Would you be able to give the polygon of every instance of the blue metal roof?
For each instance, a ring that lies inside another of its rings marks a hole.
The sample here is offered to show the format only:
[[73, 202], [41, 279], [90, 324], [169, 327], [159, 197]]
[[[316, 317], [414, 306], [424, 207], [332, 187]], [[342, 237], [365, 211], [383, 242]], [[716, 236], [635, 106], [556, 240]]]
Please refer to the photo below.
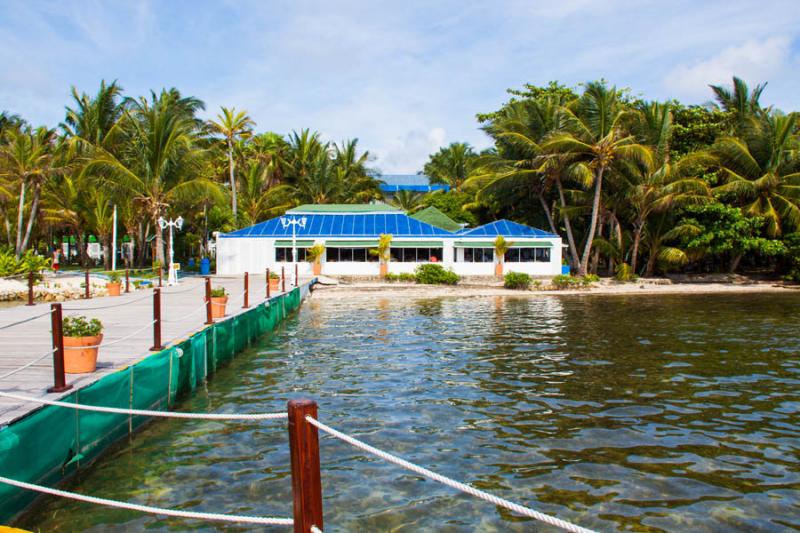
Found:
[[388, 185], [393, 186], [422, 185], [426, 186], [430, 184], [430, 179], [427, 175], [421, 174], [384, 174], [376, 177], [381, 181]]
[[[400, 237], [452, 236], [455, 234], [412, 218], [403, 213], [341, 213], [339, 214], [309, 214], [303, 215], [307, 220], [304, 228], [296, 226], [296, 238], [321, 237], [374, 237], [382, 233]], [[292, 236], [292, 227], [283, 227], [279, 217], [239, 230], [221, 235], [219, 237], [261, 237], [272, 238]], [[300, 218], [296, 214], [291, 218]]]
[[458, 232], [458, 237], [495, 237], [501, 235], [505, 237], [530, 238], [558, 238], [558, 235], [503, 219], [497, 221], [464, 231]]
[[385, 193], [393, 193], [404, 190], [415, 192], [423, 192], [442, 191], [447, 192], [451, 189], [449, 185], [441, 184], [436, 184], [434, 185], [380, 185], [381, 191]]

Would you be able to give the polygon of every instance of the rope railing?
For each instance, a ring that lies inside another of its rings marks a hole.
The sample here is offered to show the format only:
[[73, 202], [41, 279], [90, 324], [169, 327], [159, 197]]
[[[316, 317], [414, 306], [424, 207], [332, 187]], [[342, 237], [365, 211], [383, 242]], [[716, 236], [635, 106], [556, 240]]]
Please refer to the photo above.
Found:
[[167, 323], [180, 323], [186, 321], [186, 319], [200, 312], [205, 310], [208, 303], [204, 300], [201, 306], [198, 307], [188, 313], [183, 314], [181, 318], [177, 319], [163, 319], [162, 317], [162, 322]]
[[47, 357], [51, 356], [57, 350], [53, 349], [30, 362], [24, 365], [2, 375], [0, 375], [0, 380], [9, 377], [30, 367], [39, 362]]
[[179, 294], [184, 293], [191, 292], [204, 287], [203, 284], [198, 284], [187, 289], [175, 290], [164, 290], [169, 288], [169, 286], [162, 288], [164, 294]]
[[0, 326], [0, 330], [3, 330], [11, 328], [46, 316], [50, 316], [53, 312], [52, 308], [49, 312], [43, 313], [24, 319], [8, 324]]
[[101, 310], [113, 308], [126, 306], [143, 300], [152, 298], [151, 294], [147, 294], [147, 295], [115, 304], [103, 305], [104, 306], [81, 307], [71, 308], [63, 307], [62, 309], [65, 311], [71, 311], [75, 312], [80, 311]]
[[270, 517], [197, 512], [155, 507], [91, 496], [52, 488], [15, 480], [0, 476], [0, 482], [24, 489], [84, 502], [158, 515], [183, 518], [222, 522], [244, 523], [266, 525], [293, 526], [294, 520], [290, 518], [282, 518]]
[[392, 454], [383, 451], [355, 438], [328, 426], [310, 416], [306, 416], [305, 420], [320, 430], [353, 446], [406, 469], [455, 489], [512, 511], [516, 513], [562, 529], [574, 533], [595, 533], [594, 531], [571, 523], [499, 497], [466, 484], [457, 481], [405, 460]]
[[148, 328], [156, 322], [156, 320], [153, 320], [139, 329], [131, 333], [124, 337], [107, 342], [95, 345], [67, 346], [64, 347], [65, 350], [77, 350], [90, 349], [110, 346], [129, 339], [135, 336], [143, 331]]
[[225, 421], [256, 421], [285, 419], [289, 416], [285, 412], [269, 413], [197, 413], [170, 411], [128, 409], [102, 406], [96, 406], [51, 400], [4, 392], [0, 392], [0, 397], [21, 401], [85, 411], [138, 416], [147, 416], [165, 418]]

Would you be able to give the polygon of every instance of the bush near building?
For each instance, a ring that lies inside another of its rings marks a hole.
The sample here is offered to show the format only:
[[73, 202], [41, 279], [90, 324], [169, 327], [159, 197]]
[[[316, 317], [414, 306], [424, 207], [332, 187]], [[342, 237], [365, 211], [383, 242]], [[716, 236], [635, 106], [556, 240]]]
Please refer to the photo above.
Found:
[[528, 290], [532, 282], [531, 276], [526, 273], [510, 272], [504, 276], [504, 287], [508, 289], [519, 290]]
[[445, 268], [438, 264], [431, 263], [418, 266], [415, 271], [415, 278], [417, 283], [424, 284], [442, 284], [453, 285], [457, 284], [460, 278], [457, 274], [450, 270], [446, 270]]

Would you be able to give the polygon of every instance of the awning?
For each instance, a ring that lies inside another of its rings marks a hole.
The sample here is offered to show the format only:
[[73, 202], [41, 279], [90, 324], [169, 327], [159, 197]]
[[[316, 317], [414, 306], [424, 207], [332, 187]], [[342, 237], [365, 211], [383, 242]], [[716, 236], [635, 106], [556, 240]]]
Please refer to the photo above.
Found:
[[[464, 248], [494, 248], [496, 244], [492, 241], [456, 241], [454, 244], [455, 247]], [[511, 241], [510, 248], [552, 248], [553, 246], [552, 241], [522, 242], [517, 242]]]
[[[299, 239], [295, 241], [295, 247], [300, 247], [307, 248], [313, 246], [315, 241], [311, 240], [299, 240]], [[292, 240], [275, 240], [275, 247], [292, 247]]]
[[344, 248], [373, 248], [378, 246], [378, 240], [362, 240], [358, 241], [352, 240], [329, 240], [325, 242], [325, 247]]
[[443, 241], [394, 241], [394, 239], [391, 243], [391, 248], [443, 248]]

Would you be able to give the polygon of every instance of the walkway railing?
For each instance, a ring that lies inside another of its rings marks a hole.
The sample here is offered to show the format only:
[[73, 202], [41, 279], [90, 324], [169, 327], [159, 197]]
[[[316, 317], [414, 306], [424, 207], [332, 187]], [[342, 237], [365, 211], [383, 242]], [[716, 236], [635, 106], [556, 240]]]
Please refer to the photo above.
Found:
[[282, 518], [205, 513], [154, 507], [84, 495], [2, 477], [0, 482], [24, 489], [85, 502], [159, 515], [214, 521], [275, 525], [293, 525], [295, 533], [322, 533], [324, 524], [318, 430], [388, 462], [395, 464], [415, 473], [518, 514], [573, 533], [594, 533], [591, 529], [585, 528], [516, 503], [450, 478], [386, 452], [331, 427], [318, 420], [318, 408], [315, 401], [302, 399], [289, 401], [286, 413], [254, 413], [250, 414], [222, 413], [194, 413], [124, 409], [54, 401], [14, 394], [0, 392], [0, 397], [9, 398], [70, 409], [99, 412], [203, 420], [221, 420], [254, 421], [287, 419], [291, 465], [293, 505], [293, 518]]

